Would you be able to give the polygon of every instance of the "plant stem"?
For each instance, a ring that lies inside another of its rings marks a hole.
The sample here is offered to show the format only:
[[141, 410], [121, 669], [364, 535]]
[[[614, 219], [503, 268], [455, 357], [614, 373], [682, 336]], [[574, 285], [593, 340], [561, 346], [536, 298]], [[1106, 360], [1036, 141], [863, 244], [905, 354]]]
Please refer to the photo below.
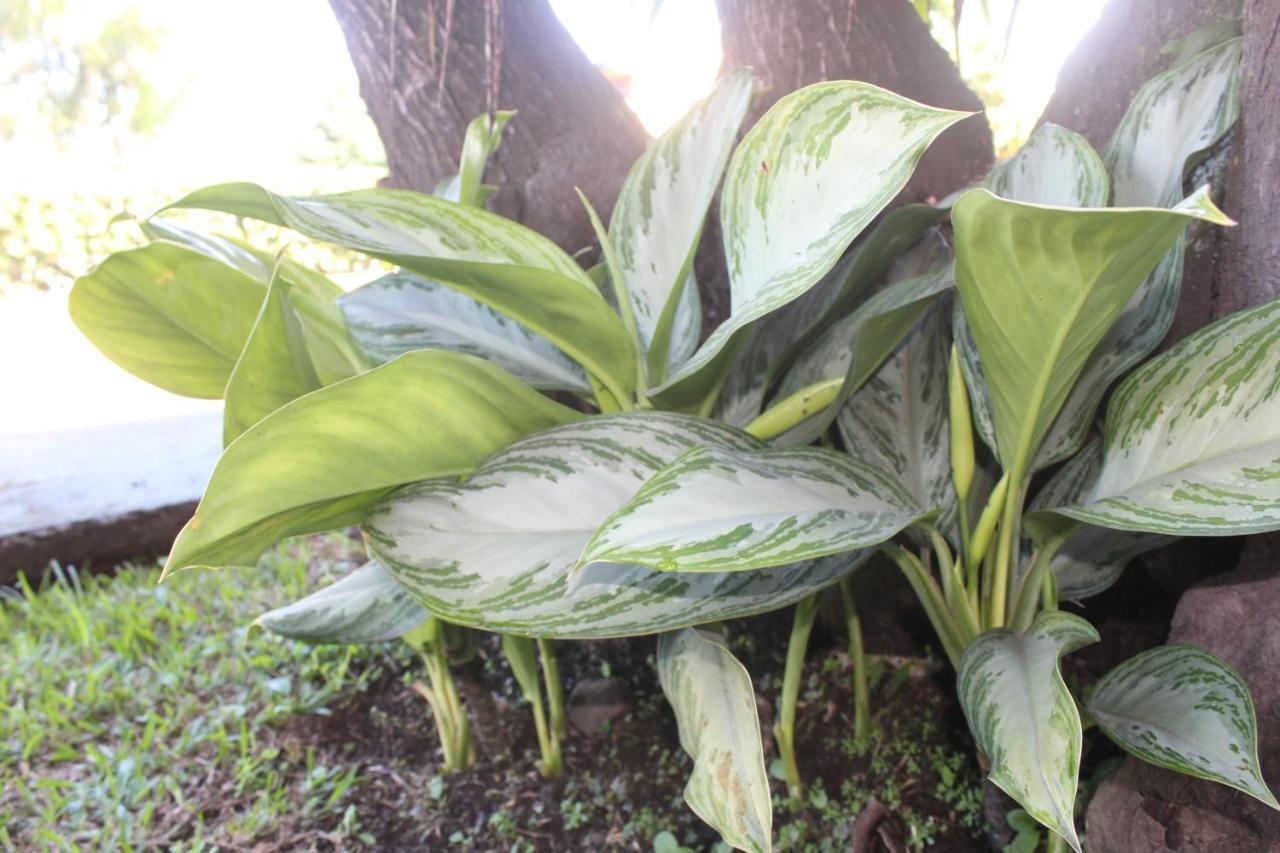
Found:
[[844, 381], [842, 376], [805, 387], [772, 406], [745, 427], [745, 431], [758, 438], [766, 440], [781, 435], [829, 406], [837, 400]]
[[895, 544], [881, 545], [881, 550], [897, 563], [915, 592], [931, 623], [953, 667], [958, 668], [965, 647], [960, 638], [961, 633], [947, 609], [941, 591], [915, 555]]
[[981, 633], [979, 616], [974, 609], [965, 589], [965, 579], [958, 564], [954, 560], [948, 543], [943, 535], [932, 525], [919, 525], [928, 535], [939, 563], [939, 572], [942, 579], [943, 595], [948, 609], [957, 622], [962, 646], [965, 647]]
[[469, 720], [463, 707], [449, 668], [441, 631], [443, 623], [431, 618], [424, 624], [404, 635], [403, 640], [418, 653], [427, 671], [429, 686], [415, 681], [412, 688], [425, 698], [431, 706], [444, 756], [444, 771], [449, 772], [464, 770], [475, 761], [475, 753], [470, 734]]
[[865, 742], [870, 736], [870, 724], [869, 687], [864, 645], [860, 621], [853, 596], [851, 576], [847, 576], [840, 582], [845, 618], [849, 639], [849, 655], [852, 663], [853, 671], [855, 710], [854, 733], [856, 741]]
[[[1046, 540], [1034, 554], [1018, 586], [1010, 616], [1010, 626], [1017, 630], [1026, 630], [1034, 620], [1036, 602], [1040, 599], [1046, 583], [1055, 579], [1050, 568], [1053, 558], [1072, 533], [1079, 527], [1079, 523], [1074, 523], [1060, 533]], [[1056, 583], [1054, 589], [1055, 594], [1053, 603], [1056, 608]]]
[[1020, 545], [1020, 518], [1023, 495], [1025, 491], [1020, 473], [1011, 479], [1006, 496], [1003, 514], [1000, 525], [996, 556], [990, 592], [990, 607], [986, 627], [990, 628], [1006, 626], [1007, 606], [1011, 584], [1011, 565], [1015, 549]]
[[563, 760], [556, 732], [549, 726], [542, 698], [542, 690], [539, 682], [537, 658], [534, 641], [528, 638], [511, 635], [502, 635], [502, 647], [524, 696], [531, 706], [542, 759], [539, 769], [546, 778], [555, 778], [563, 774]]
[[813, 594], [798, 603], [795, 608], [792, 630], [789, 639], [782, 691], [779, 706], [779, 719], [774, 728], [775, 741], [784, 764], [789, 793], [793, 801], [799, 802], [803, 797], [803, 786], [796, 761], [794, 745], [794, 731], [796, 707], [800, 688], [806, 650], [816, 611], [817, 595]]
[[1068, 853], [1071, 849], [1067, 841], [1058, 834], [1052, 830], [1046, 829], [1046, 853]]
[[562, 684], [557, 659], [552, 640], [540, 638], [537, 641], [548, 698], [548, 703], [552, 728], [558, 738], [567, 737], [567, 721]]

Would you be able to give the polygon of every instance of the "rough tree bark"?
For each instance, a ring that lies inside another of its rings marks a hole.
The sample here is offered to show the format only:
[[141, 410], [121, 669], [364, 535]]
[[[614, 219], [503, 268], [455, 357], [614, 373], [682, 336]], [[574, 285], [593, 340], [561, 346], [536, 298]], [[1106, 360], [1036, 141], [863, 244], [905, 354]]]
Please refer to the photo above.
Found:
[[390, 186], [429, 191], [454, 171], [465, 129], [471, 119], [489, 109], [517, 109], [520, 115], [510, 124], [490, 175], [501, 188], [490, 203], [497, 212], [526, 224], [573, 252], [592, 243], [594, 237], [573, 187], [578, 186], [606, 216], [630, 165], [643, 150], [649, 137], [618, 93], [586, 57], [544, 0], [329, 0], [341, 26], [360, 81], [361, 94], [383, 142], [388, 160]]

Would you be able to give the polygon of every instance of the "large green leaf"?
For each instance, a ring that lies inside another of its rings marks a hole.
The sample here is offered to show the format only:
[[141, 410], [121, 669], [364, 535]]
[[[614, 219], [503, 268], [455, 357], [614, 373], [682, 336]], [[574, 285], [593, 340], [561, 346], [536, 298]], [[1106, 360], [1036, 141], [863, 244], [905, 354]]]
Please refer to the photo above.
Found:
[[430, 477], [456, 477], [470, 472], [481, 460], [525, 434], [577, 419], [580, 415], [543, 397], [500, 369], [466, 354], [421, 350], [293, 401], [256, 423], [227, 448], [214, 471], [196, 513], [179, 534], [165, 566], [165, 575], [188, 567], [253, 566], [263, 551], [282, 538], [359, 523], [378, 500], [396, 486]]
[[886, 473], [847, 454], [819, 448], [799, 448], [758, 450], [703, 446], [681, 455], [652, 477], [634, 496], [602, 523], [582, 553], [581, 564], [617, 562], [645, 565], [665, 572], [721, 572], [771, 568], [868, 547], [885, 541], [926, 513], [909, 493]]
[[948, 371], [950, 353], [949, 304], [936, 303], [897, 349], [839, 411], [836, 421], [847, 452], [892, 474], [921, 508], [943, 510], [937, 525], [946, 530], [955, 516], [956, 497], [950, 471]]
[[516, 223], [486, 211], [403, 190], [377, 189], [308, 198], [285, 198], [253, 184], [238, 183], [208, 187], [186, 196], [172, 207], [219, 210], [291, 228], [306, 236], [360, 251], [448, 285], [510, 317], [549, 340], [595, 375], [619, 399], [629, 397], [635, 384], [637, 356], [621, 322], [580, 267], [551, 241]]
[[686, 116], [655, 140], [634, 164], [620, 192], [610, 220], [609, 231], [643, 347], [650, 349], [656, 338], [659, 345], [648, 354], [650, 377], [655, 382], [664, 376], [672, 354], [688, 353], [696, 346], [701, 318], [697, 289], [690, 276], [692, 263], [708, 208], [721, 177], [748, 104], [752, 82], [750, 71], [744, 68], [725, 76], [707, 98], [694, 106]]
[[965, 194], [956, 204], [952, 216], [956, 238], [956, 282], [991, 395], [998, 452], [1002, 466], [1018, 480], [1028, 472], [1035, 453], [1066, 398], [1089, 355], [1137, 287], [1190, 222], [1197, 219], [1229, 224], [1202, 189], [1174, 209], [1076, 209], [1033, 205], [1001, 199], [980, 188]]
[[223, 417], [224, 445], [228, 445], [247, 429], [267, 415], [294, 399], [319, 388], [321, 384], [308, 351], [302, 327], [288, 299], [288, 284], [279, 274], [272, 278], [256, 322], [227, 384]]
[[[1105, 207], [1110, 195], [1110, 181], [1102, 161], [1083, 137], [1053, 124], [1045, 124], [1037, 128], [1016, 155], [995, 167], [982, 184], [999, 197], [1021, 202], [1066, 207]], [[955, 330], [977, 431], [990, 448], [996, 449], [990, 394], [963, 310], [963, 305], [957, 301], [955, 311]], [[1055, 430], [1066, 421], [1073, 427], [1080, 421], [1085, 429], [1097, 403], [1096, 399], [1082, 419], [1070, 415], [1071, 406], [1065, 406], [1055, 425]], [[1052, 439], [1045, 441], [1045, 449], [1056, 446], [1058, 442]]]
[[429, 614], [375, 561], [370, 561], [337, 581], [291, 604], [269, 611], [255, 620], [254, 625], [286, 637], [316, 643], [359, 644], [395, 639], [429, 619]]
[[[1170, 536], [1117, 530], [1085, 524], [1069, 534], [1049, 563], [1055, 575], [1060, 599], [1080, 599], [1101, 593], [1113, 585], [1133, 558], [1173, 541]], [[1102, 442], [1095, 439], [1059, 469], [1038, 493], [1028, 506], [1028, 528], [1035, 534], [1036, 524], [1044, 511], [1077, 503], [1087, 495], [1096, 482], [1102, 463]]]
[[1031, 816], [1063, 837], [1077, 852], [1081, 849], [1074, 827], [1074, 811], [1082, 738], [1081, 724], [1076, 705], [1058, 670], [1060, 656], [1098, 640], [1097, 632], [1081, 618], [1058, 611], [1041, 613], [1026, 634], [1000, 628], [984, 633], [965, 650], [958, 673], [958, 691], [972, 734], [991, 763], [990, 780], [1016, 800]]
[[[1108, 146], [1105, 159], [1114, 179], [1114, 205], [1171, 207], [1182, 197], [1183, 179], [1199, 154], [1223, 136], [1237, 119], [1240, 41], [1231, 41], [1153, 79], [1140, 90]], [[1044, 467], [1068, 456], [1080, 447], [1106, 390], [1117, 379], [1148, 355], [1168, 333], [1179, 298], [1186, 238], [1180, 237], [1134, 294], [1090, 356], [1043, 445], [1035, 467]]]
[[205, 254], [167, 242], [158, 242], [141, 248], [113, 254], [87, 275], [76, 280], [67, 305], [75, 324], [108, 358], [141, 379], [177, 394], [212, 399], [220, 399], [266, 294], [264, 284]]
[[1278, 810], [1280, 806], [1263, 779], [1257, 755], [1256, 717], [1247, 684], [1233, 668], [1205, 649], [1189, 645], [1167, 645], [1146, 651], [1119, 665], [1098, 682], [1086, 706], [1101, 730], [1125, 750], [1152, 764], [1192, 776], [1218, 782], [1245, 792]]
[[707, 446], [741, 450], [761, 448], [760, 442], [729, 426], [690, 416], [653, 412], [635, 412], [596, 417], [527, 437], [488, 459], [465, 483], [442, 480], [415, 484], [395, 493], [363, 525], [374, 554], [430, 611], [453, 623], [506, 633], [569, 638], [616, 637], [658, 632], [762, 612], [790, 604], [846, 575], [861, 561], [857, 555], [803, 563], [770, 571], [672, 574], [634, 565], [599, 564], [573, 575], [587, 541], [611, 512], [624, 504], [655, 472], [690, 448]]
[[720, 833], [725, 843], [747, 851], [771, 851], [772, 805], [754, 689], [748, 671], [731, 653], [721, 637], [711, 632], [689, 628], [660, 636], [656, 664], [662, 688], [675, 713], [682, 747], [695, 762], [684, 792], [685, 801], [698, 816]]
[[831, 269], [850, 243], [906, 183], [924, 151], [943, 130], [969, 114], [930, 108], [865, 83], [830, 82], [815, 84], [781, 98], [745, 136], [730, 162], [720, 206], [721, 224], [730, 278], [732, 314], [658, 392], [687, 383], [694, 390], [684, 389], [675, 396], [707, 396], [720, 385], [740, 330], [805, 293]]
[[290, 285], [289, 301], [300, 322], [310, 355], [321, 383], [328, 384], [347, 378], [372, 366], [362, 355], [348, 333], [344, 318], [335, 301], [344, 292], [336, 283], [319, 273], [282, 255], [274, 255], [233, 238], [190, 230], [169, 220], [154, 218], [141, 225], [150, 238], [174, 242], [226, 263], [262, 285], [264, 291], [273, 275], [280, 274]]
[[1178, 535], [1238, 535], [1280, 528], [1280, 300], [1226, 317], [1191, 336], [1137, 370], [1118, 387], [1108, 406], [1102, 466], [1094, 486], [1080, 502], [1056, 510], [1072, 518], [1105, 527]]
[[339, 301], [354, 339], [367, 356], [380, 364], [411, 350], [435, 348], [470, 353], [499, 365], [535, 388], [589, 393], [590, 387], [582, 368], [537, 333], [467, 295], [411, 273], [397, 272], [380, 278], [343, 296]]

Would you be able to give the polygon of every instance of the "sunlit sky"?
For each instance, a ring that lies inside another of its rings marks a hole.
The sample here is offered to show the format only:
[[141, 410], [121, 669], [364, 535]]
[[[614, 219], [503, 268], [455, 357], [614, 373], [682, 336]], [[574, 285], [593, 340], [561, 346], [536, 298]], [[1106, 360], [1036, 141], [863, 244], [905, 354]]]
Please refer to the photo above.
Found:
[[[63, 25], [93, 32], [122, 9], [133, 8], [163, 32], [161, 48], [144, 66], [177, 99], [174, 112], [154, 137], [116, 152], [104, 134], [82, 133], [63, 151], [36, 135], [20, 133], [0, 149], [0, 187], [53, 200], [79, 193], [114, 198], [171, 199], [195, 187], [228, 180], [257, 181], [284, 192], [335, 191], [373, 184], [380, 175], [380, 146], [358, 98], [357, 83], [340, 30], [325, 0], [218, 0], [68, 0]], [[0, 399], [6, 400], [0, 435], [133, 420], [188, 411], [208, 404], [173, 397], [144, 385], [107, 361], [79, 336], [65, 316], [65, 293], [25, 294], [4, 299], [0, 359], [11, 367], [0, 373]], [[553, 7], [593, 61], [630, 78], [629, 103], [651, 133], [660, 132], [710, 89], [720, 67], [719, 27], [713, 0], [664, 0], [654, 9], [654, 0], [552, 0]], [[1059, 65], [1100, 12], [1104, 0], [1022, 0], [1007, 57], [999, 63], [1010, 0], [991, 0], [991, 22], [984, 21], [980, 4], [971, 3], [962, 30], [965, 60], [997, 69], [1005, 105], [990, 115], [1005, 136], [1030, 129], [1051, 92]], [[306, 163], [306, 154], [318, 145], [321, 119], [353, 138], [370, 163], [341, 171]], [[0, 115], [32, 114], [40, 91], [0, 91]]]

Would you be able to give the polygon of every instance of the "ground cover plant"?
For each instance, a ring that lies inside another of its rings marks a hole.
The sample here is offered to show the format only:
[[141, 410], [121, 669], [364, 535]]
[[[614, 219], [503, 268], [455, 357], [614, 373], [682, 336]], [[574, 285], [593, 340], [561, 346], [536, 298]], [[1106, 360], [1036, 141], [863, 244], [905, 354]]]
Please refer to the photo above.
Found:
[[[469, 763], [466, 710], [450, 686], [447, 663], [476, 641], [469, 629], [496, 633], [535, 719], [543, 773], [561, 773], [564, 717], [555, 642], [656, 634], [657, 675], [693, 764], [684, 793], [690, 808], [733, 847], [771, 849], [774, 814], [751, 675], [732, 652], [733, 619], [796, 605], [773, 733], [793, 801], [806, 796], [793, 729], [817, 592], [841, 584], [855, 670], [854, 734], [874, 738], [856, 598], [846, 580], [877, 551], [893, 559], [914, 590], [957, 677], [958, 692], [984, 769], [1048, 834], [1050, 848], [1079, 847], [1074, 818], [1084, 722], [1154, 764], [1232, 786], [1276, 806], [1258, 768], [1253, 708], [1243, 679], [1209, 652], [1185, 646], [1156, 647], [1113, 669], [1078, 706], [1058, 670], [1061, 656], [1100, 639], [1094, 627], [1057, 604], [1105, 590], [1131, 557], [1177, 536], [1250, 534], [1280, 527], [1279, 302], [1255, 307], [1217, 322], [1148, 361], [1173, 319], [1188, 228], [1230, 226], [1210, 197], [1214, 147], [1235, 122], [1240, 41], [1218, 26], [1142, 88], [1101, 156], [1073, 132], [1047, 124], [978, 186], [935, 204], [886, 209], [932, 141], [966, 115], [925, 106], [861, 82], [818, 83], [784, 97], [734, 146], [751, 92], [750, 74], [735, 71], [635, 163], [606, 227], [584, 197], [603, 257], [590, 271], [540, 235], [485, 210], [484, 168], [511, 115], [480, 116], [469, 130], [458, 173], [432, 196], [384, 189], [296, 199], [243, 183], [197, 190], [145, 224], [155, 242], [111, 257], [73, 289], [72, 318], [107, 355], [145, 379], [179, 393], [225, 398], [225, 451], [194, 517], [177, 538], [164, 571], [252, 567], [280, 539], [359, 523], [371, 560], [341, 580], [258, 621], [283, 636], [343, 644], [405, 638], [427, 661], [429, 699], [451, 769]], [[349, 293], [290, 259], [175, 225], [169, 212], [189, 207], [261, 220], [396, 266], [388, 275]], [[692, 261], [716, 187], [733, 312], [704, 339]]]

